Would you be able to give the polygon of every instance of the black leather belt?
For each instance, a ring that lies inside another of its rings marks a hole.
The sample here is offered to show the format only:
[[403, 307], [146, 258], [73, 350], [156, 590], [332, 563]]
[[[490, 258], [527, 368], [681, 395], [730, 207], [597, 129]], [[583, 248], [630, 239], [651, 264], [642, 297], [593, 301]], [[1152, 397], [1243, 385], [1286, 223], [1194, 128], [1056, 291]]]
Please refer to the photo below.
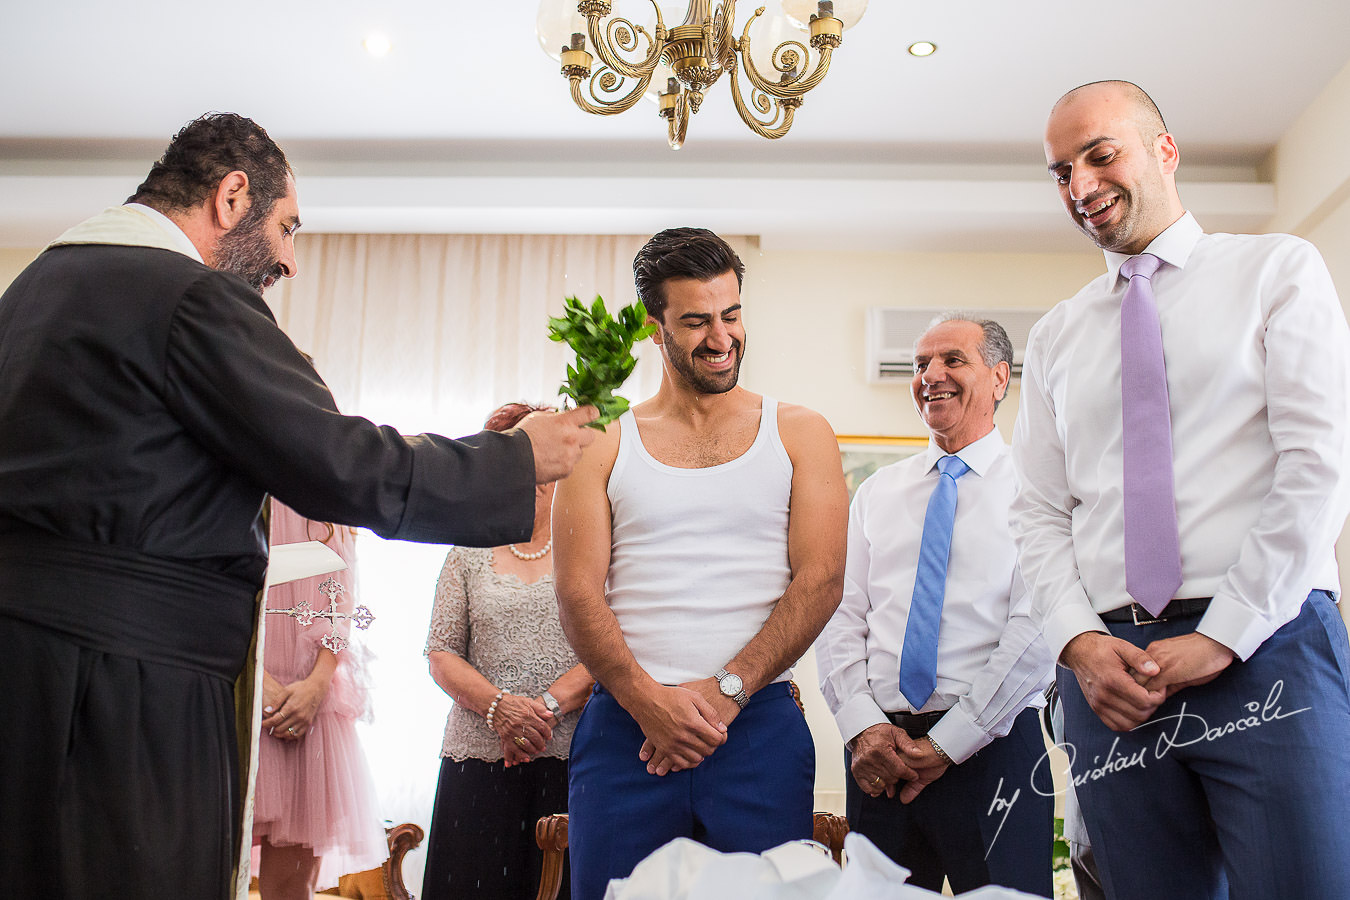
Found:
[[1154, 624], [1176, 618], [1196, 617], [1202, 615], [1211, 603], [1212, 598], [1173, 599], [1157, 617], [1136, 603], [1100, 614], [1100, 618], [1105, 622], [1118, 623], [1132, 623], [1136, 625]]
[[897, 712], [891, 712], [886, 714], [891, 723], [903, 729], [912, 738], [922, 737], [928, 733], [946, 713], [946, 709], [920, 714]]

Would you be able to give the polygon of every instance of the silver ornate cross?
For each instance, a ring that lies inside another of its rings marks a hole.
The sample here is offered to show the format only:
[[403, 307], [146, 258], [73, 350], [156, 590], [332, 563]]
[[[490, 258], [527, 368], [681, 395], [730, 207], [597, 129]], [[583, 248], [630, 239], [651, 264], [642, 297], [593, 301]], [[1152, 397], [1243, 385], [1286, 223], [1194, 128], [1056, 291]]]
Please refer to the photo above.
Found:
[[360, 629], [367, 630], [375, 618], [365, 605], [357, 606], [350, 614], [339, 611], [337, 607], [337, 598], [345, 592], [345, 586], [330, 577], [318, 586], [318, 591], [328, 599], [328, 606], [324, 609], [316, 610], [308, 600], [302, 600], [289, 609], [266, 609], [265, 613], [288, 615], [295, 619], [301, 627], [308, 627], [315, 618], [329, 619], [333, 630], [322, 638], [321, 644], [335, 654], [348, 647], [349, 642], [336, 627], [339, 619], [348, 619]]

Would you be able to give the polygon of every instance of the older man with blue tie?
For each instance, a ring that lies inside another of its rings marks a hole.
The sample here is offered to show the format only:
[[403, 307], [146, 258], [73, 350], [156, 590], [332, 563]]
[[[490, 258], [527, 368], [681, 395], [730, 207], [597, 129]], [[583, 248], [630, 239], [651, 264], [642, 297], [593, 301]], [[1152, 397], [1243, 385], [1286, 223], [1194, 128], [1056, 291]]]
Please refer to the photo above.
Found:
[[1009, 450], [993, 423], [994, 410], [1007, 391], [1013, 349], [1001, 325], [952, 315], [935, 322], [916, 342], [913, 399], [932, 436], [927, 452], [881, 469], [861, 485], [851, 506], [843, 601], [815, 646], [822, 689], [847, 745], [847, 814], [851, 827], [912, 872], [910, 883], [937, 891], [946, 876], [957, 893], [990, 883], [1048, 896], [1051, 891], [1052, 802], [1048, 768], [1032, 780], [1045, 749], [1034, 707], [1050, 679], [1051, 659], [1029, 615], [1030, 603], [1017, 571], [1007, 512], [1016, 488]]

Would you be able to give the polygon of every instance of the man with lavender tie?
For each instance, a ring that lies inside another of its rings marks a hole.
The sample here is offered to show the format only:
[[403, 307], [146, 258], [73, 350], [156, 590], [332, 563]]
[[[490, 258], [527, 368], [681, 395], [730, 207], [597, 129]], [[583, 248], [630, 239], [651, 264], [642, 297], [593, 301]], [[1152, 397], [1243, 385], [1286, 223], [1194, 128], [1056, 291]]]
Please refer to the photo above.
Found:
[[1350, 454], [1350, 331], [1327, 270], [1313, 246], [1295, 236], [1206, 234], [1181, 203], [1175, 181], [1180, 153], [1151, 98], [1129, 82], [1097, 82], [1068, 92], [1053, 108], [1044, 138], [1048, 168], [1073, 223], [1106, 253], [1107, 272], [1042, 318], [1029, 339], [1013, 453], [1022, 485], [1011, 512], [1021, 569], [1033, 595], [1033, 613], [1058, 661], [1066, 746], [1102, 883], [1109, 898], [1350, 898], [1350, 834], [1340, 821], [1350, 788], [1350, 645], [1335, 603], [1340, 586], [1333, 546], [1347, 514], [1346, 464]]

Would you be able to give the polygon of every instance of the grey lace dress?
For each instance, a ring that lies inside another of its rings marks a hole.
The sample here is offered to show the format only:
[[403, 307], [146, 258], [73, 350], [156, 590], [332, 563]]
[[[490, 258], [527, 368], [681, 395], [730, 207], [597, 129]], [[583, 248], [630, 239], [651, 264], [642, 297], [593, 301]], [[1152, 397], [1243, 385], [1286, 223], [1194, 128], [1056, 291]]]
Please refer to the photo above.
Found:
[[[551, 573], [529, 585], [514, 575], [497, 573], [491, 568], [492, 549], [456, 548], [449, 552], [439, 578], [425, 653], [444, 650], [460, 656], [500, 689], [522, 696], [536, 697], [579, 661], [564, 636], [559, 620]], [[440, 756], [460, 761], [471, 758], [489, 761], [502, 760], [498, 737], [486, 724], [482, 715], [455, 704], [449, 713]], [[580, 710], [563, 715], [541, 755], [565, 760]]]

